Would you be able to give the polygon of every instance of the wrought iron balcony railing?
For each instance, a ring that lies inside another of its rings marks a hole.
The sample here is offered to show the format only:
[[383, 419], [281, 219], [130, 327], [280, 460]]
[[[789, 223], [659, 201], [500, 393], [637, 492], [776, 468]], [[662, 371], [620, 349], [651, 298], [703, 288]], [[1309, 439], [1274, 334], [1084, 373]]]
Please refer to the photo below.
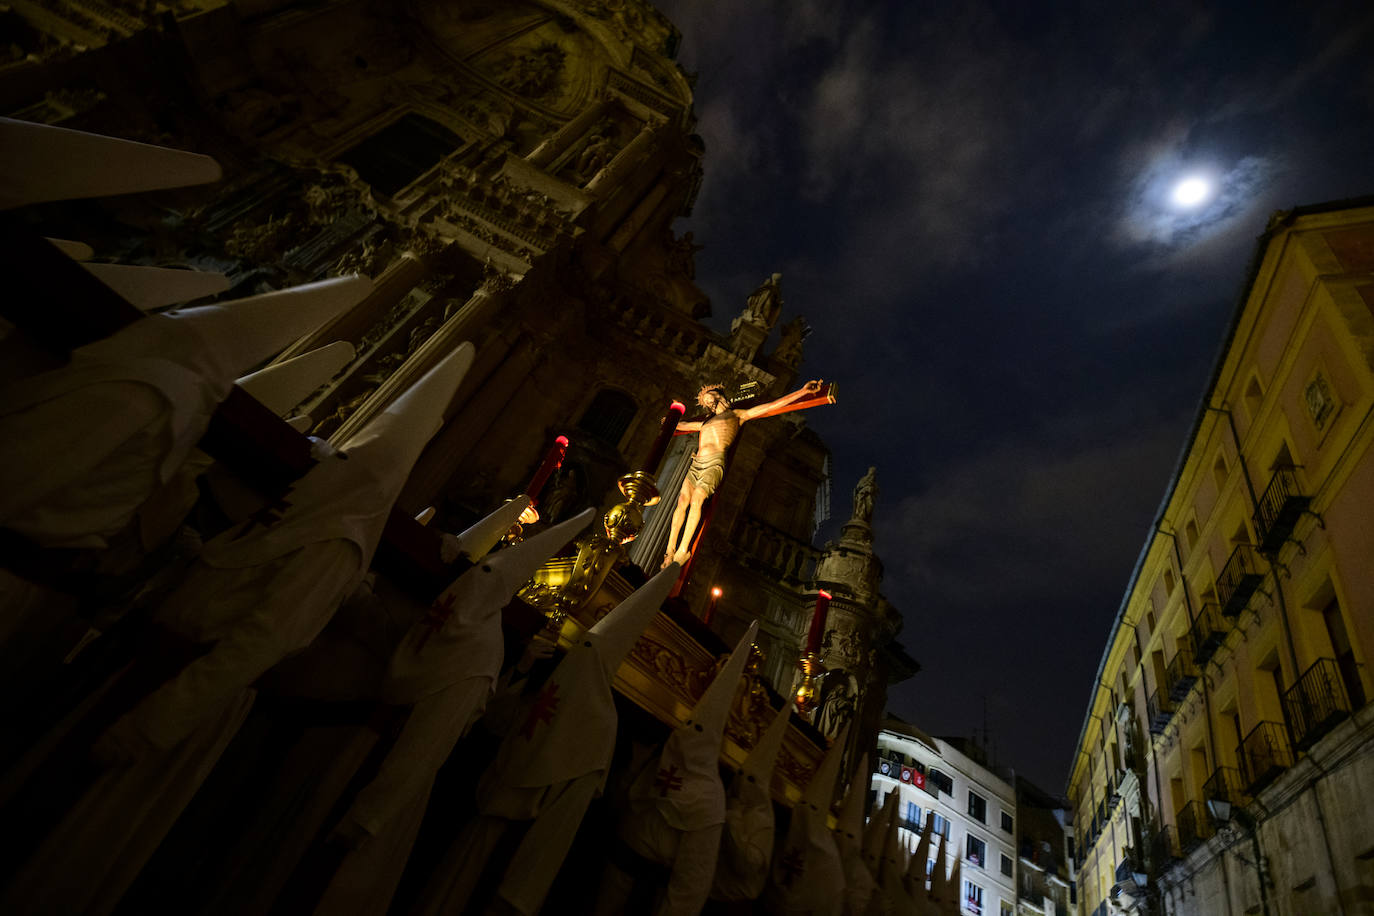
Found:
[[1205, 666], [1225, 642], [1226, 635], [1232, 627], [1231, 622], [1226, 620], [1221, 614], [1220, 605], [1214, 602], [1208, 602], [1203, 604], [1193, 624], [1190, 637], [1194, 652], [1194, 663], [1200, 667]]
[[1217, 590], [1222, 615], [1234, 617], [1242, 613], [1263, 579], [1257, 554], [1252, 544], [1236, 544], [1217, 582]]
[[1151, 845], [1152, 863], [1156, 869], [1163, 870], [1181, 858], [1176, 831], [1172, 826], [1166, 825], [1161, 827], [1152, 840]]
[[1147, 712], [1151, 735], [1161, 735], [1167, 728], [1175, 712], [1175, 705], [1166, 691], [1157, 690], [1147, 699]]
[[1215, 833], [1210, 818], [1201, 803], [1194, 801], [1186, 803], [1178, 812], [1176, 819], [1181, 853], [1185, 855]]
[[1169, 697], [1176, 702], [1181, 701], [1187, 697], [1198, 677], [1198, 669], [1194, 662], [1194, 654], [1189, 637], [1185, 636], [1179, 639], [1177, 650], [1166, 666], [1166, 678], [1169, 688]]
[[1214, 800], [1227, 802], [1233, 805], [1242, 805], [1245, 794], [1241, 787], [1241, 772], [1235, 768], [1225, 766], [1216, 768], [1203, 787], [1203, 801], [1210, 801]]
[[1284, 694], [1284, 709], [1292, 733], [1294, 750], [1306, 751], [1341, 721], [1350, 715], [1351, 709], [1338, 663], [1329, 657], [1317, 660]]
[[1294, 763], [1286, 728], [1282, 723], [1262, 720], [1243, 740], [1237, 755], [1239, 761], [1244, 791], [1251, 796], [1255, 795]]
[[1260, 500], [1254, 518], [1261, 552], [1274, 553], [1291, 537], [1297, 522], [1310, 505], [1310, 499], [1300, 488], [1295, 468], [1291, 466], [1281, 466], [1276, 469]]

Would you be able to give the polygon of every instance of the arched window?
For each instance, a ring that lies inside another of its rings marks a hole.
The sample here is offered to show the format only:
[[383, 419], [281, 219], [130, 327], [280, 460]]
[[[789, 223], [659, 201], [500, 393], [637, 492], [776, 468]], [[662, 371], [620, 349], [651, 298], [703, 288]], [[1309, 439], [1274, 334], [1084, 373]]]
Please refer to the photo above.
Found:
[[611, 389], [605, 389], [597, 394], [577, 424], [577, 428], [614, 446], [618, 445], [638, 410], [636, 402], [627, 394]]
[[451, 153], [463, 144], [463, 140], [439, 123], [415, 113], [408, 113], [357, 144], [338, 157], [340, 161], [354, 168], [362, 179], [380, 193], [392, 196], [413, 182], [445, 156]]

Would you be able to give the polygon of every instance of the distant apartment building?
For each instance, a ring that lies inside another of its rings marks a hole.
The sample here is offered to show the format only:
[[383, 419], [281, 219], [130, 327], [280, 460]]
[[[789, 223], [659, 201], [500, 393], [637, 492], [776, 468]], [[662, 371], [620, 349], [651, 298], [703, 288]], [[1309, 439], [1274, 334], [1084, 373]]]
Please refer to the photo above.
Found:
[[[934, 818], [934, 836], [945, 836], [947, 843], [946, 873], [953, 867], [955, 855], [962, 858], [961, 913], [973, 915], [1012, 916], [1016, 911], [1016, 794], [1013, 784], [984, 765], [980, 750], [963, 740], [932, 738], [914, 726], [889, 717], [879, 732], [871, 791], [879, 801], [896, 786], [901, 802], [899, 832], [909, 851], [914, 852], [928, 818]], [[938, 839], [933, 839], [928, 874], [937, 853]]]
[[1270, 221], [1156, 520], [1137, 561], [1095, 676], [1068, 785], [1077, 837], [1080, 914], [1353, 914], [1374, 912], [1374, 671], [1374, 427], [1374, 198], [1282, 212]]
[[1018, 774], [1014, 779], [1016, 798], [1017, 863], [1016, 872], [1017, 899], [1015, 913], [1019, 916], [1070, 916], [1076, 903], [1074, 852], [1071, 809], [1066, 799], [1051, 795]]

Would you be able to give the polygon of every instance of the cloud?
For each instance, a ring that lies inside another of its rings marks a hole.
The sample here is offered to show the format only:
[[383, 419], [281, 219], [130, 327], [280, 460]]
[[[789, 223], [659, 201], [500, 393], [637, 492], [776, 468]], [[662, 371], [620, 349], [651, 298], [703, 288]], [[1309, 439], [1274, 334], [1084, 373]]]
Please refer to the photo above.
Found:
[[[883, 551], [892, 577], [900, 593], [920, 596], [921, 613], [1003, 605], [1009, 602], [1051, 601], [1065, 593], [1067, 583], [1109, 592], [1124, 587], [1132, 561], [1162, 495], [1164, 479], [1178, 451], [1191, 412], [1136, 420], [1125, 435], [1119, 435], [1122, 417], [1142, 417], [1127, 397], [1106, 416], [1075, 415], [1059, 421], [1033, 440], [1006, 441], [981, 454], [926, 471], [927, 487], [901, 501], [880, 531], [882, 542], [901, 545], [899, 552]], [[1102, 519], [1134, 520], [1104, 533]]]

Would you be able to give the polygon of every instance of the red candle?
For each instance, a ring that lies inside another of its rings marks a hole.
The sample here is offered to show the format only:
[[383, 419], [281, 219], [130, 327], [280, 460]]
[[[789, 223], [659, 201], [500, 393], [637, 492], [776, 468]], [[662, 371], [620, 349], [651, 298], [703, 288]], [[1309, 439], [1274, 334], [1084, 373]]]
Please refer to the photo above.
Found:
[[710, 625], [713, 618], [719, 599], [723, 595], [723, 591], [720, 587], [716, 586], [710, 590], [711, 599], [709, 603], [704, 617], [703, 618], [703, 623]]
[[546, 455], [543, 462], [532, 478], [525, 492], [531, 499], [533, 503], [549, 478], [556, 469], [560, 467], [569, 445], [569, 440], [564, 436], [559, 436]]
[[667, 414], [663, 419], [659, 434], [654, 442], [644, 467], [649, 474], [656, 474], [667, 447], [685, 411], [685, 407], [681, 402], [673, 401], [670, 406]]
[[822, 590], [819, 592], [807, 640], [806, 654], [818, 654], [824, 632], [829, 603], [832, 596], [827, 592]]

